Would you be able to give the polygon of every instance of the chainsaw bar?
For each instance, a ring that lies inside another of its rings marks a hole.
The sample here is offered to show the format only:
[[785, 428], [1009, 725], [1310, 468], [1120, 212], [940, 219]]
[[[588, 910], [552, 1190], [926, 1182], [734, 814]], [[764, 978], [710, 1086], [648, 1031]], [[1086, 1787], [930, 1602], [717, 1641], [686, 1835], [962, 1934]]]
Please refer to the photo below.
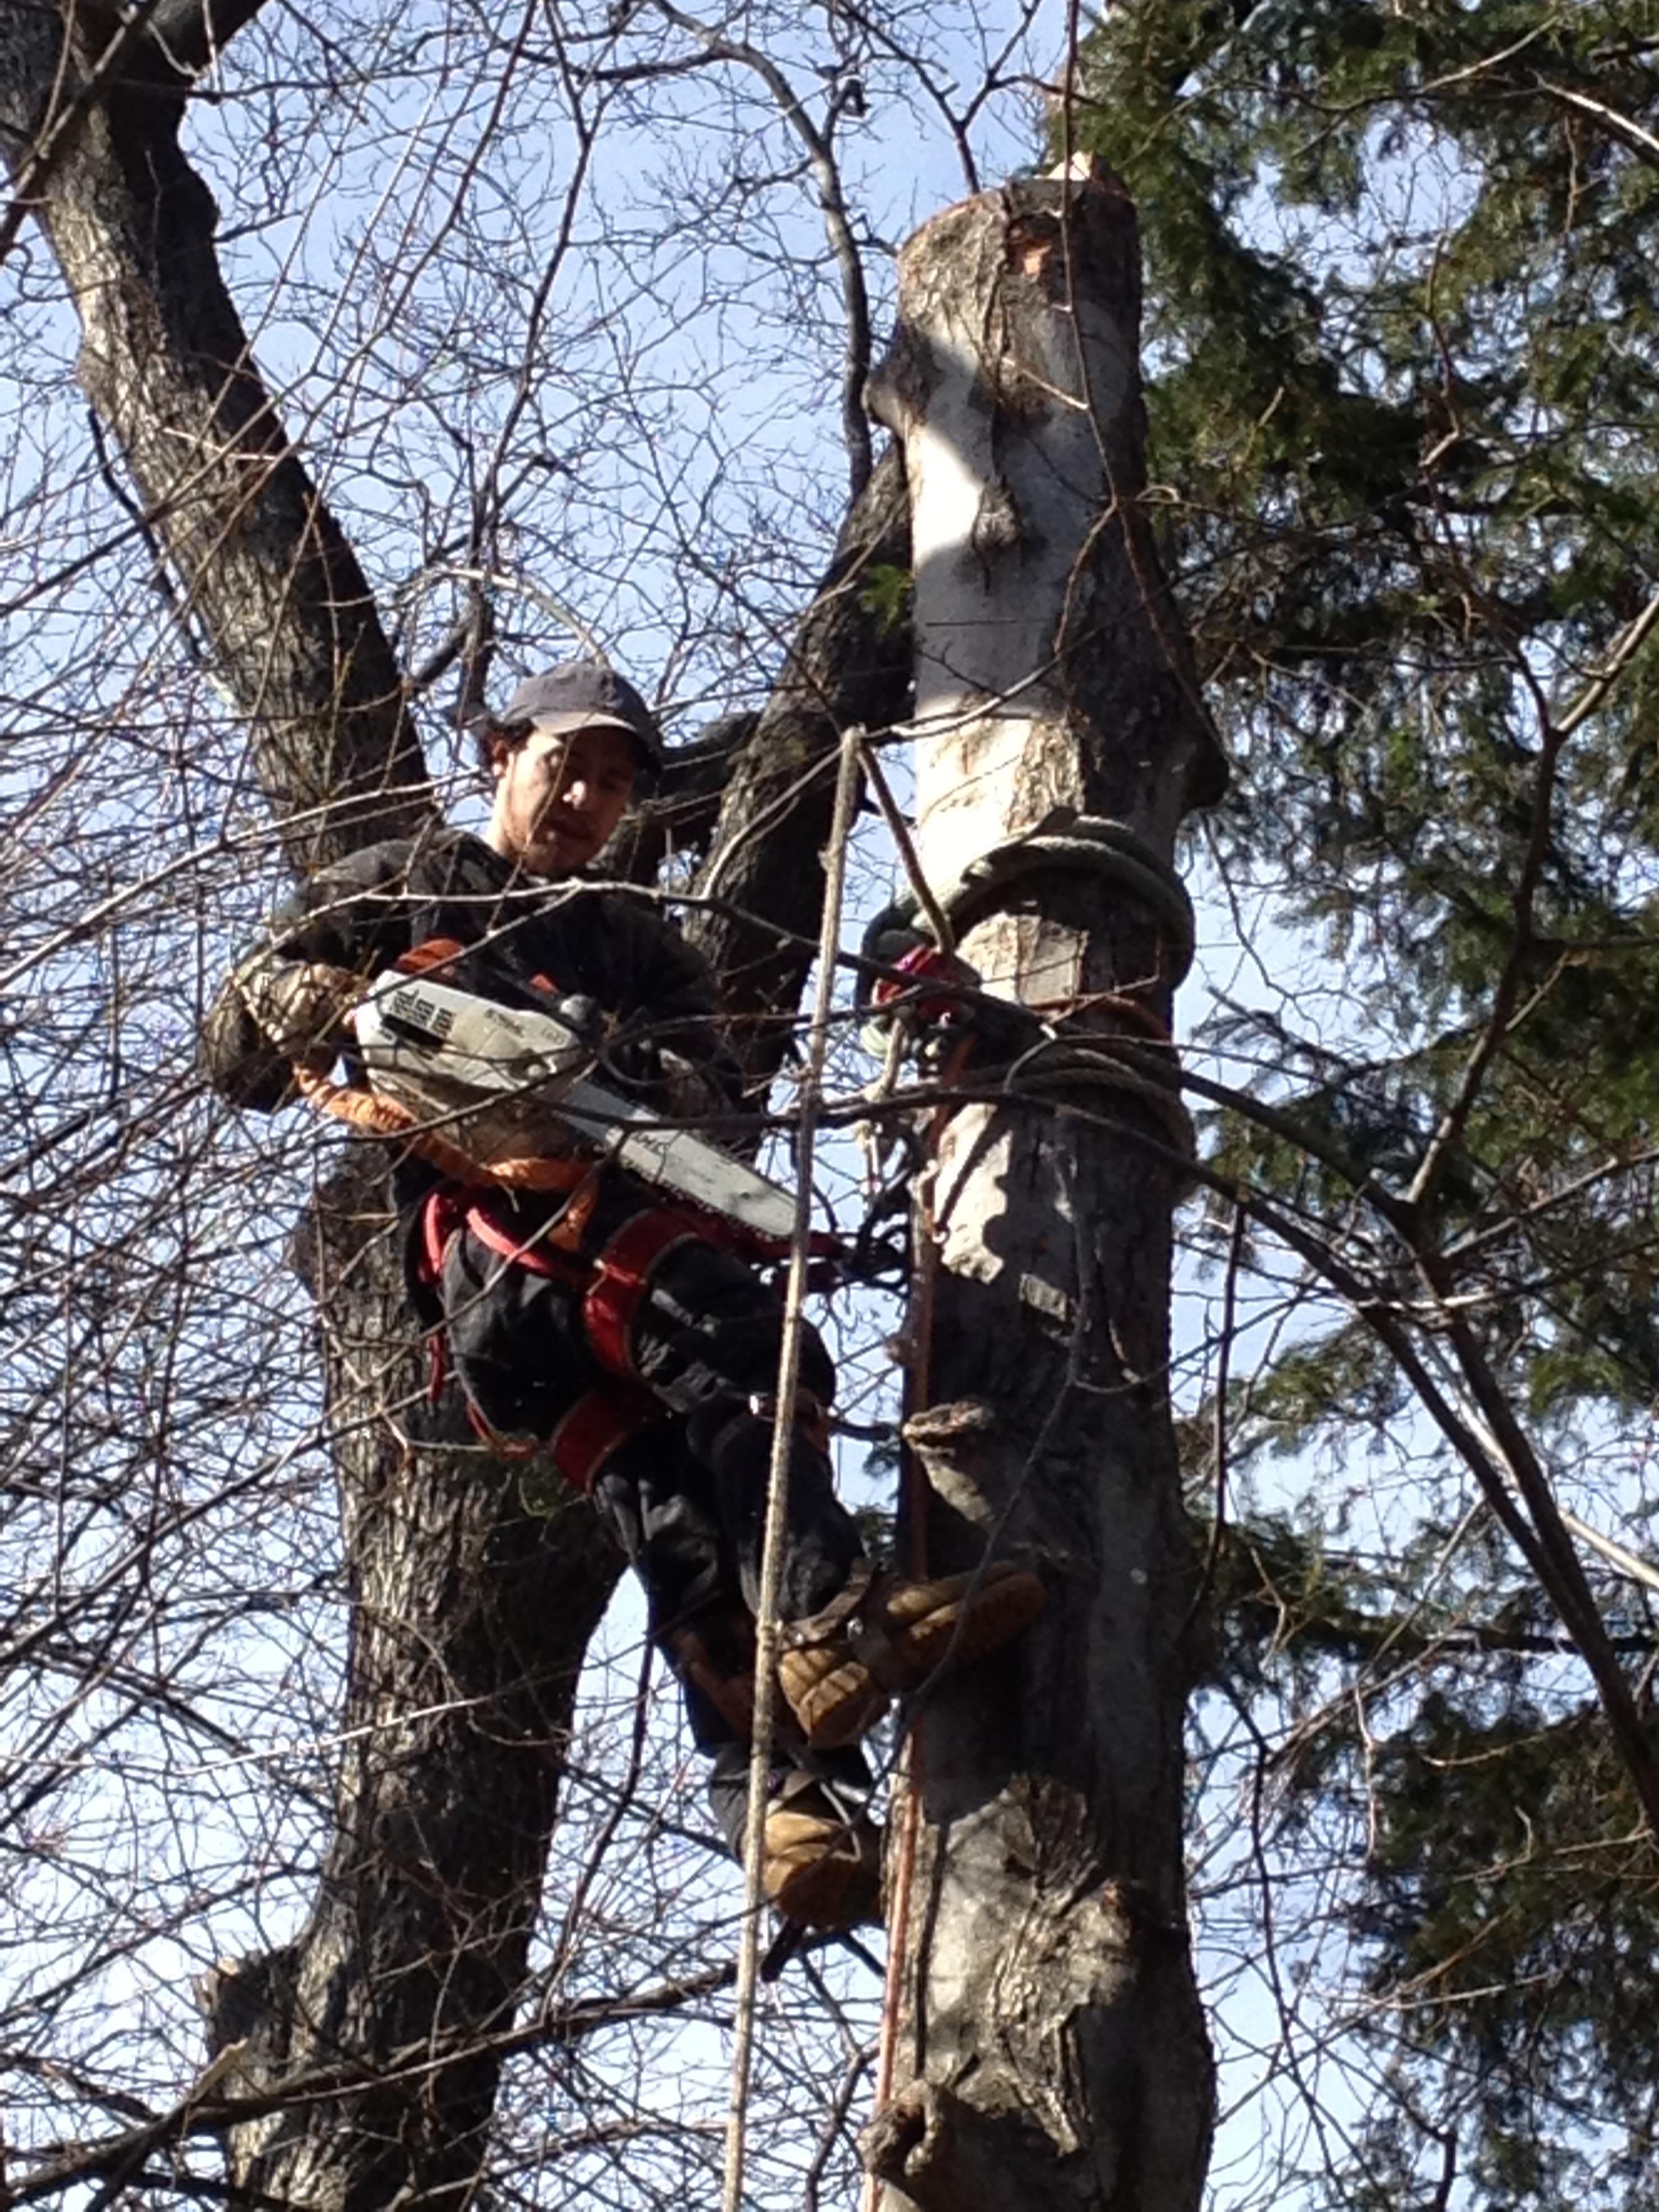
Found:
[[585, 1148], [612, 1155], [630, 1173], [769, 1240], [788, 1243], [794, 1231], [795, 1196], [686, 1129], [660, 1127], [659, 1116], [581, 1073], [593, 1060], [593, 1046], [555, 1013], [502, 1006], [428, 978], [388, 971], [377, 978], [352, 1019], [369, 1083], [394, 1095], [426, 1078], [438, 1091], [425, 1094], [428, 1110], [454, 1104], [457, 1092], [509, 1099], [537, 1120], [545, 1114]]

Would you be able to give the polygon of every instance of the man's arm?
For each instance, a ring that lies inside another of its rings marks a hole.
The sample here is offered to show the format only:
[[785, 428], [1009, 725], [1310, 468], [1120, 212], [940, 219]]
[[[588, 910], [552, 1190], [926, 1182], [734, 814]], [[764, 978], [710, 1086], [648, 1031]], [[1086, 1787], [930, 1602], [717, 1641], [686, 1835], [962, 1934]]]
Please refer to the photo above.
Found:
[[645, 1085], [658, 1096], [666, 1111], [690, 1120], [728, 1115], [742, 1103], [742, 1073], [724, 1040], [717, 984], [708, 963], [654, 910], [629, 901], [623, 912], [633, 938], [634, 981], [630, 1006], [606, 1054], [617, 1072]]
[[235, 1106], [271, 1112], [290, 1096], [294, 1064], [313, 1055], [332, 1059], [344, 1034], [344, 1018], [370, 975], [408, 949], [407, 904], [402, 895], [411, 848], [401, 842], [376, 846], [319, 873], [279, 907], [262, 942], [240, 963], [218, 994], [203, 1024], [200, 1055], [213, 1089]]

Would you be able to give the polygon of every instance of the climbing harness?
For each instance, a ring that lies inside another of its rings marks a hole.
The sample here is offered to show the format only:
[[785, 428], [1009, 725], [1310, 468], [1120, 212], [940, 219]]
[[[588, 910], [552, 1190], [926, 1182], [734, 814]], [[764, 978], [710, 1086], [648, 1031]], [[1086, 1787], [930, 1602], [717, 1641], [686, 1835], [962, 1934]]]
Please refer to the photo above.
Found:
[[[504, 1262], [563, 1285], [580, 1305], [584, 1340], [606, 1373], [605, 1381], [576, 1398], [546, 1437], [520, 1436], [492, 1422], [462, 1376], [460, 1395], [471, 1425], [484, 1443], [504, 1459], [549, 1461], [571, 1489], [587, 1496], [606, 1462], [621, 1446], [672, 1417], [672, 1409], [639, 1380], [632, 1353], [632, 1328], [655, 1268], [672, 1251], [703, 1236], [702, 1226], [686, 1213], [650, 1206], [629, 1217], [594, 1256], [583, 1255], [580, 1246], [599, 1191], [599, 1170], [590, 1168], [587, 1179], [556, 1219], [528, 1237], [496, 1210], [500, 1200], [481, 1188], [441, 1185], [425, 1195], [416, 1220], [416, 1277], [438, 1306], [446, 1260], [457, 1237], [469, 1233]], [[429, 1395], [435, 1403], [450, 1372], [447, 1322], [441, 1321], [428, 1333], [432, 1358]]]
[[[446, 1178], [422, 1202], [412, 1258], [417, 1279], [439, 1308], [445, 1259], [456, 1237], [466, 1231], [503, 1262], [562, 1282], [580, 1303], [584, 1340], [608, 1376], [567, 1409], [549, 1436], [521, 1433], [493, 1422], [460, 1371], [460, 1395], [471, 1427], [499, 1457], [551, 1467], [571, 1488], [587, 1495], [611, 1454], [673, 1412], [637, 1380], [630, 1334], [655, 1272], [674, 1250], [694, 1241], [715, 1245], [762, 1267], [783, 1263], [792, 1249], [796, 1197], [685, 1130], [659, 1127], [641, 1109], [585, 1078], [593, 1043], [556, 1014], [500, 1005], [437, 980], [467, 949], [441, 937], [416, 945], [369, 988], [356, 1017], [357, 1042], [373, 1087], [343, 1085], [300, 1066], [295, 1085], [313, 1108], [367, 1136], [394, 1141]], [[851, 1244], [828, 1232], [809, 1232], [810, 1288], [820, 1289], [848, 1274], [874, 1280], [896, 1263], [866, 1220]], [[628, 1218], [596, 1254], [583, 1245], [608, 1170], [614, 1164], [661, 1194]], [[519, 1194], [563, 1195], [565, 1206], [528, 1236], [501, 1200]], [[446, 1322], [429, 1330], [429, 1395], [435, 1403], [453, 1369]], [[552, 1007], [563, 1006], [550, 979], [532, 979]]]
[[[654, 1274], [672, 1252], [692, 1242], [713, 1244], [762, 1266], [779, 1263], [789, 1254], [795, 1197], [684, 1130], [659, 1128], [629, 1102], [585, 1079], [592, 1042], [556, 1015], [498, 1005], [437, 981], [466, 951], [455, 939], [434, 939], [415, 947], [369, 989], [356, 1018], [357, 1040], [373, 1087], [341, 1085], [301, 1066], [295, 1082], [312, 1106], [364, 1134], [396, 1141], [446, 1178], [422, 1202], [412, 1259], [417, 1279], [439, 1309], [445, 1261], [456, 1237], [466, 1232], [503, 1262], [561, 1282], [580, 1304], [583, 1338], [607, 1377], [569, 1407], [547, 1437], [505, 1430], [490, 1419], [460, 1371], [461, 1399], [474, 1431], [500, 1457], [550, 1465], [574, 1490], [587, 1495], [611, 1455], [649, 1427], [672, 1418], [672, 1410], [638, 1381], [631, 1334]], [[583, 1249], [608, 1168], [615, 1164], [662, 1194], [625, 1218], [596, 1254]], [[854, 1248], [816, 1231], [808, 1240], [815, 1280], [873, 1261], [865, 1233]], [[525, 1193], [564, 1195], [565, 1206], [528, 1236], [501, 1198]], [[429, 1332], [430, 1395], [435, 1403], [452, 1370], [447, 1323], [441, 1319]], [[562, 1006], [550, 979], [534, 979], [550, 1006]], [[548, 1146], [532, 1153], [504, 1150], [515, 1140]], [[586, 1141], [579, 1152], [569, 1149], [576, 1129]], [[594, 1139], [606, 1139], [605, 1156], [594, 1157]]]

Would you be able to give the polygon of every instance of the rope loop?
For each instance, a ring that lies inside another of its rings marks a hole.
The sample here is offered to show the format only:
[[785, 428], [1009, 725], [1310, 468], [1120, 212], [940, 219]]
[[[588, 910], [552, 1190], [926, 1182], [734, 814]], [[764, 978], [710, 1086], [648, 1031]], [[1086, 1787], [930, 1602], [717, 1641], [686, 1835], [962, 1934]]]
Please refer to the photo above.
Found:
[[1022, 1095], [1084, 1087], [1114, 1091], [1133, 1098], [1159, 1123], [1173, 1149], [1189, 1160], [1197, 1157], [1196, 1131], [1180, 1094], [1178, 1070], [1170, 1054], [1102, 1033], [1048, 1038], [1033, 1046], [1008, 1069], [1003, 1085], [1011, 1094]]
[[[1167, 982], [1176, 988], [1190, 969], [1195, 950], [1195, 921], [1190, 896], [1176, 870], [1126, 823], [1056, 807], [1032, 830], [995, 847], [969, 865], [954, 886], [937, 902], [957, 939], [994, 913], [1012, 910], [1027, 896], [1042, 912], [1040, 884], [1022, 894], [1015, 888], [1027, 879], [1070, 873], [1089, 875], [1110, 880], [1150, 908], [1164, 929], [1172, 963]], [[880, 937], [902, 929], [931, 939], [935, 933], [913, 888], [902, 893], [871, 922], [864, 936], [866, 957], [878, 957], [874, 949]]]

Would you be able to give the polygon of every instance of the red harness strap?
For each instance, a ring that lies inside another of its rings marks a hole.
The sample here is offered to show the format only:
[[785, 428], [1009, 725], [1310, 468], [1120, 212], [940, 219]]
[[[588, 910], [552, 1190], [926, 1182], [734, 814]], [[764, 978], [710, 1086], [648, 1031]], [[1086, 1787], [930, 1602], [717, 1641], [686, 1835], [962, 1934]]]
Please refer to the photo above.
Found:
[[419, 975], [432, 968], [451, 963], [463, 957], [466, 948], [459, 940], [435, 936], [413, 946], [398, 957], [392, 964], [398, 972], [408, 975]]
[[485, 1201], [472, 1191], [446, 1184], [428, 1193], [421, 1211], [419, 1265], [421, 1279], [434, 1287], [441, 1286], [445, 1261], [453, 1238], [464, 1227], [471, 1230], [487, 1248], [506, 1260], [533, 1273], [579, 1287], [587, 1285], [591, 1265], [548, 1249], [549, 1232], [538, 1231], [534, 1242], [526, 1242], [495, 1218]]
[[451, 1241], [459, 1227], [463, 1212], [458, 1194], [449, 1188], [442, 1187], [430, 1191], [422, 1206], [420, 1219], [420, 1275], [422, 1281], [434, 1286], [441, 1283], [444, 1262]]
[[689, 1216], [670, 1208], [650, 1207], [630, 1218], [611, 1237], [599, 1256], [583, 1306], [583, 1323], [589, 1346], [599, 1361], [618, 1376], [631, 1378], [635, 1375], [631, 1347], [631, 1328], [653, 1273], [668, 1252], [685, 1243], [705, 1241], [700, 1225]]
[[[453, 1238], [465, 1227], [504, 1261], [586, 1291], [583, 1312], [595, 1350], [603, 1343], [621, 1347], [618, 1358], [602, 1353], [618, 1377], [584, 1394], [564, 1413], [546, 1440], [501, 1431], [491, 1425], [469, 1393], [464, 1393], [468, 1418], [481, 1439], [501, 1458], [526, 1460], [546, 1449], [562, 1478], [584, 1496], [589, 1493], [605, 1463], [619, 1447], [669, 1416], [669, 1410], [647, 1390], [629, 1386], [625, 1362], [628, 1328], [657, 1259], [696, 1232], [685, 1218], [652, 1209], [629, 1219], [594, 1262], [583, 1262], [524, 1242], [495, 1218], [474, 1191], [442, 1186], [429, 1194], [422, 1210], [420, 1260], [422, 1276], [434, 1285], [441, 1285], [444, 1262]], [[446, 1336], [441, 1326], [431, 1332], [432, 1363], [431, 1394], [435, 1402], [447, 1373]], [[603, 1337], [595, 1337], [592, 1316], [600, 1314]]]
[[584, 1496], [589, 1494], [605, 1462], [618, 1448], [668, 1417], [668, 1409], [645, 1390], [632, 1390], [617, 1382], [586, 1393], [561, 1417], [547, 1444], [561, 1476]]
[[[542, 1245], [526, 1246], [493, 1219], [483, 1201], [467, 1189], [447, 1184], [429, 1192], [420, 1211], [417, 1266], [422, 1280], [441, 1294], [445, 1261], [453, 1238], [469, 1226], [491, 1250], [535, 1272], [580, 1288], [587, 1282], [588, 1268], [545, 1251]], [[428, 1400], [434, 1407], [441, 1398], [451, 1368], [445, 1327], [441, 1323], [428, 1332]], [[470, 1419], [483, 1437], [509, 1457], [524, 1454], [512, 1440], [490, 1429], [469, 1396], [466, 1401]]]
[[666, 1409], [644, 1391], [634, 1391], [619, 1383], [610, 1383], [583, 1395], [562, 1414], [548, 1439], [494, 1429], [470, 1395], [465, 1400], [467, 1415], [478, 1437], [499, 1457], [520, 1462], [533, 1459], [545, 1449], [562, 1479], [581, 1495], [588, 1496], [605, 1462], [618, 1448], [667, 1418]]
[[[461, 1225], [464, 1212], [459, 1194], [449, 1187], [441, 1187], [428, 1194], [420, 1210], [417, 1269], [420, 1280], [435, 1291], [441, 1287], [445, 1259], [450, 1244]], [[442, 1323], [428, 1330], [428, 1402], [435, 1407], [441, 1397], [449, 1370], [447, 1338]]]
[[526, 1242], [495, 1218], [485, 1203], [468, 1194], [460, 1206], [460, 1218], [482, 1243], [501, 1257], [534, 1273], [577, 1287], [586, 1285], [591, 1271], [590, 1264], [549, 1249], [551, 1233], [538, 1233], [535, 1242]]

